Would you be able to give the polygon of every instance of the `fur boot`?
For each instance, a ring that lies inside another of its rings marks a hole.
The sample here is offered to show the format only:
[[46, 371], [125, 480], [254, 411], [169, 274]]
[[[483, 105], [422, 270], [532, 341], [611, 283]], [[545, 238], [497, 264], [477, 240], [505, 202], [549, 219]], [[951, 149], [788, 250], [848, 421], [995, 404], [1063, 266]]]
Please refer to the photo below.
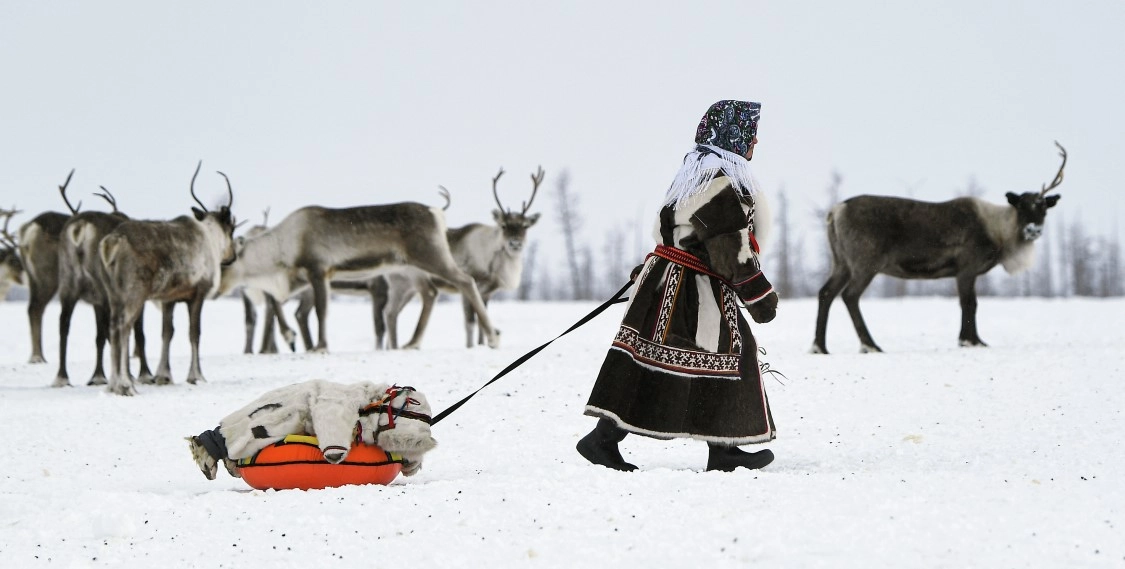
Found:
[[577, 451], [591, 463], [622, 471], [632, 471], [637, 469], [635, 465], [625, 462], [618, 448], [618, 443], [624, 439], [628, 432], [617, 427], [615, 423], [609, 419], [601, 418], [594, 429], [579, 441], [576, 446]]
[[769, 449], [751, 453], [744, 451], [736, 446], [725, 446], [709, 442], [709, 453], [706, 471], [716, 470], [730, 472], [739, 467], [750, 469], [759, 469], [771, 463], [775, 457]]

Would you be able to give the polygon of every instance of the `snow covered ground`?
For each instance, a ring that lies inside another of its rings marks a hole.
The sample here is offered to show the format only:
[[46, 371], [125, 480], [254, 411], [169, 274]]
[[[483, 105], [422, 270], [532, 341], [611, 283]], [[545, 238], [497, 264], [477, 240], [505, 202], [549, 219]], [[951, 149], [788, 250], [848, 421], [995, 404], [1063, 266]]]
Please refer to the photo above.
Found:
[[[594, 303], [493, 303], [492, 316], [503, 332], [501, 349], [464, 349], [459, 302], [440, 303], [420, 352], [374, 352], [367, 303], [335, 300], [328, 319], [331, 354], [243, 355], [242, 306], [229, 298], [205, 304], [202, 365], [207, 384], [184, 384], [188, 359], [186, 311], [178, 307], [172, 387], [141, 386], [139, 396], [124, 399], [84, 385], [92, 366], [92, 313], [79, 305], [70, 343], [72, 388], [49, 389], [57, 361], [57, 303], [47, 311], [44, 339], [48, 365], [31, 365], [24, 302], [0, 303], [0, 423], [8, 450], [0, 466], [0, 567], [738, 567], [1125, 567], [1125, 415], [1124, 300], [983, 298], [979, 326], [989, 349], [957, 349], [958, 307], [955, 298], [864, 301], [868, 323], [885, 354], [861, 354], [842, 305], [834, 306], [828, 340], [831, 356], [809, 355], [816, 305], [812, 299], [783, 300], [776, 322], [755, 329], [772, 367], [788, 377], [767, 385], [780, 438], [770, 445], [778, 460], [760, 472], [704, 473], [706, 450], [702, 443], [627, 438], [621, 448], [642, 470], [625, 474], [587, 464], [573, 446], [594, 424], [581, 410], [622, 311], [619, 306], [555, 344], [434, 427], [439, 444], [419, 475], [389, 485], [308, 491], [257, 492], [221, 471], [218, 480], [206, 481], [190, 459], [183, 437], [214, 426], [219, 418], [273, 387], [313, 378], [407, 383], [421, 389], [439, 411], [472, 391], [517, 357], [552, 338], [594, 307]], [[158, 358], [159, 322], [149, 310], [149, 357]], [[403, 327], [411, 327], [417, 304], [404, 314]]]

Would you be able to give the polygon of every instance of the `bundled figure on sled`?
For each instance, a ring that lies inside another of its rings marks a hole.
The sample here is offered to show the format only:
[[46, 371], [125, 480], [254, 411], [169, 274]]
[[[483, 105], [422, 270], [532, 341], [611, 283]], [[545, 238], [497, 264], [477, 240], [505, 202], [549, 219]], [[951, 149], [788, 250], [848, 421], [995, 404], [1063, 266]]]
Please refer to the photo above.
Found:
[[424, 454], [434, 448], [438, 442], [431, 436], [431, 409], [425, 396], [414, 388], [368, 382], [344, 384], [321, 380], [312, 380], [272, 390], [221, 420], [217, 427], [187, 438], [193, 458], [207, 479], [215, 479], [218, 463], [222, 462], [231, 476], [240, 477], [238, 462], [251, 459], [264, 449], [293, 435], [313, 435], [326, 464], [342, 464], [354, 445], [373, 445], [394, 456], [402, 463], [402, 475], [411, 476], [420, 470]]

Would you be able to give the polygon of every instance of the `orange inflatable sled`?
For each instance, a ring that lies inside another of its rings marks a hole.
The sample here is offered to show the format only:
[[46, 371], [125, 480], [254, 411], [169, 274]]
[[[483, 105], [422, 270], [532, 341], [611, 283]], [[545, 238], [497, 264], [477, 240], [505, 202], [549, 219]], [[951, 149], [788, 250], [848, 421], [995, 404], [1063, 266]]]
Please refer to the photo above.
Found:
[[251, 458], [238, 460], [237, 466], [244, 481], [252, 487], [259, 490], [272, 489], [319, 489], [349, 485], [373, 484], [386, 485], [393, 481], [402, 469], [402, 458], [394, 453], [386, 453], [381, 447], [359, 443], [354, 444], [344, 462], [333, 464], [325, 461], [315, 436], [299, 435], [288, 435], [284, 440], [264, 448]]

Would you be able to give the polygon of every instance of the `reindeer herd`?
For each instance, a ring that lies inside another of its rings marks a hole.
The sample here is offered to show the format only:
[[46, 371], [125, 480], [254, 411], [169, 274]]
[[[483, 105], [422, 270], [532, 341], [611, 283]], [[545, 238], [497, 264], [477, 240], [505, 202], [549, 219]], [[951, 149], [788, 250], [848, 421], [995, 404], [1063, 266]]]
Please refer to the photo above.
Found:
[[[172, 220], [134, 220], [118, 210], [116, 200], [103, 186], [101, 196], [114, 208], [111, 212], [80, 211], [81, 203], [73, 207], [66, 193], [74, 170], [58, 189], [70, 213], [44, 212], [21, 226], [14, 236], [8, 227], [17, 210], [0, 210], [0, 294], [14, 284], [29, 288], [28, 314], [32, 348], [31, 363], [42, 363], [42, 317], [48, 302], [57, 295], [60, 303], [58, 372], [51, 386], [71, 386], [66, 366], [70, 320], [79, 299], [91, 305], [95, 311], [97, 361], [88, 385], [106, 385], [109, 393], [135, 395], [137, 383], [170, 384], [169, 346], [174, 333], [173, 308], [178, 301], [188, 304], [191, 359], [187, 383], [205, 381], [198, 358], [203, 301], [241, 288], [247, 322], [246, 352], [251, 351], [258, 304], [265, 307], [266, 328], [262, 352], [276, 351], [271, 326], [276, 321], [291, 348], [295, 349], [295, 336], [281, 312], [281, 304], [293, 297], [301, 299], [297, 314], [306, 350], [327, 352], [327, 310], [330, 291], [362, 290], [372, 294], [377, 348], [383, 348], [384, 330], [391, 330], [388, 347], [398, 348], [396, 320], [399, 310], [415, 294], [422, 295], [424, 310], [408, 348], [418, 348], [438, 290], [462, 295], [468, 347], [479, 329], [479, 342], [498, 348], [499, 335], [486, 311], [491, 294], [519, 286], [526, 233], [540, 215], [528, 213], [545, 173], [540, 167], [532, 177], [531, 196], [517, 213], [502, 206], [496, 186], [503, 170], [493, 179], [496, 226], [476, 223], [458, 228], [446, 228], [444, 209], [411, 202], [334, 209], [316, 206], [301, 207], [272, 227], [257, 226], [235, 239], [234, 194], [229, 178], [223, 173], [229, 200], [216, 211], [208, 210], [194, 193], [201, 162], [190, 179], [189, 192], [199, 207]], [[161, 357], [154, 374], [150, 369], [144, 351], [143, 313], [146, 301], [160, 307], [163, 316]], [[110, 345], [110, 372], [107, 379], [102, 358], [106, 340]], [[307, 317], [315, 311], [319, 336], [313, 341]], [[130, 355], [140, 358], [136, 376], [130, 368]], [[449, 194], [442, 188], [448, 208]]]
[[[30, 363], [42, 363], [42, 319], [45, 307], [57, 293], [60, 304], [58, 372], [51, 386], [70, 386], [66, 363], [70, 320], [79, 299], [95, 308], [97, 360], [89, 385], [107, 384], [112, 394], [135, 395], [135, 382], [170, 384], [169, 347], [173, 335], [172, 308], [177, 301], [188, 304], [191, 360], [187, 383], [204, 381], [198, 353], [203, 301], [240, 288], [245, 311], [247, 353], [251, 353], [259, 305], [265, 309], [262, 353], [277, 352], [273, 329], [275, 322], [292, 350], [297, 336], [281, 312], [281, 305], [294, 296], [299, 300], [296, 316], [302, 341], [308, 351], [327, 352], [327, 311], [330, 292], [369, 295], [372, 301], [376, 349], [419, 348], [438, 292], [461, 295], [467, 345], [499, 346], [499, 335], [487, 313], [487, 303], [495, 292], [517, 288], [521, 280], [523, 244], [540, 215], [528, 213], [545, 175], [541, 167], [531, 177], [531, 195], [518, 212], [503, 207], [496, 189], [503, 169], [492, 180], [494, 225], [478, 223], [447, 229], [444, 213], [451, 203], [448, 191], [441, 187], [446, 203], [442, 209], [411, 202], [341, 208], [303, 206], [270, 228], [265, 222], [234, 239], [233, 190], [225, 173], [228, 203], [210, 212], [194, 193], [201, 162], [190, 180], [189, 191], [198, 206], [189, 214], [165, 221], [134, 221], [118, 210], [116, 200], [103, 186], [100, 196], [112, 206], [112, 212], [80, 212], [81, 203], [73, 207], [65, 194], [74, 170], [58, 189], [70, 213], [44, 212], [10, 233], [9, 223], [18, 210], [0, 210], [0, 300], [13, 284], [29, 288]], [[1008, 193], [1006, 206], [971, 197], [936, 203], [881, 196], [857, 196], [833, 206], [826, 219], [832, 265], [827, 282], [821, 287], [812, 353], [827, 353], [826, 336], [829, 307], [841, 292], [864, 353], [881, 351], [870, 335], [859, 308], [859, 297], [878, 273], [906, 279], [955, 278], [962, 311], [959, 341], [962, 346], [984, 346], [977, 332], [975, 279], [1000, 263], [1010, 273], [1030, 267], [1034, 241], [1042, 234], [1046, 213], [1060, 198], [1047, 193], [1061, 184], [1067, 157], [1065, 149], [1056, 142], [1063, 160], [1053, 181], [1036, 192]], [[162, 354], [154, 374], [147, 365], [142, 317], [146, 301], [162, 308]], [[416, 295], [423, 305], [411, 339], [400, 346], [397, 322], [400, 311]], [[107, 379], [101, 354], [108, 338], [111, 350], [111, 371]], [[135, 377], [130, 370], [130, 334], [140, 369]], [[314, 341], [308, 319], [315, 311], [319, 333]]]

